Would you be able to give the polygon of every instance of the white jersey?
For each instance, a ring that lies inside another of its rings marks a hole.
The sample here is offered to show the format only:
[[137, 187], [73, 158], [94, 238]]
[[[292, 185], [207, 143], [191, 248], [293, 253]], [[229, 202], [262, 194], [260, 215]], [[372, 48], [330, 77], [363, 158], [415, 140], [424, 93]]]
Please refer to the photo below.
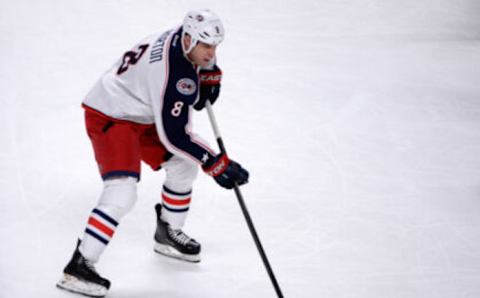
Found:
[[190, 61], [184, 56], [181, 44], [181, 27], [161, 33], [154, 34], [145, 38], [127, 52], [99, 79], [83, 101], [84, 106], [102, 113], [112, 118], [144, 124], [155, 124], [160, 140], [171, 153], [189, 158], [201, 164], [212, 158], [215, 152], [191, 132], [190, 116], [193, 111], [193, 106], [198, 99], [198, 90], [199, 86], [198, 71]]

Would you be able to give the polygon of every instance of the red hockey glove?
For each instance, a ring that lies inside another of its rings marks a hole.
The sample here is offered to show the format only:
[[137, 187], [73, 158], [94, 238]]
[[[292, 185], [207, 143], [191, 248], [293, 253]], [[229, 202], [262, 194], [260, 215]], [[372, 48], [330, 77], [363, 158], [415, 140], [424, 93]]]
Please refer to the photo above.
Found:
[[203, 166], [203, 170], [208, 174], [212, 176], [219, 185], [225, 188], [230, 189], [234, 187], [235, 183], [242, 185], [248, 183], [249, 174], [248, 171], [241, 167], [241, 165], [234, 161], [229, 159], [226, 154], [219, 154], [210, 162]]

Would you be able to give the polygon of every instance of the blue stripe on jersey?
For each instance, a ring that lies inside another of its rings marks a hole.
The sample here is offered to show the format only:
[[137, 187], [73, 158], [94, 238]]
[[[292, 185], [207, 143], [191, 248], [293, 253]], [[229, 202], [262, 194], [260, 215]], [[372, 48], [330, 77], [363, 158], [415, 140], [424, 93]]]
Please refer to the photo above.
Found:
[[175, 195], [178, 196], [189, 196], [192, 192], [191, 190], [187, 192], [184, 193], [172, 191], [172, 190], [168, 188], [164, 185], [163, 186], [163, 191], [169, 194]]
[[[192, 157], [202, 164], [207, 160], [211, 160], [214, 156], [209, 152], [209, 148], [193, 141], [186, 128], [189, 125], [190, 111], [197, 98], [199, 86], [199, 82], [197, 72], [194, 66], [184, 57], [180, 41], [169, 45], [168, 58], [168, 65], [169, 65], [167, 82], [163, 100], [163, 105], [161, 115], [163, 127], [167, 138], [170, 143], [179, 150], [184, 152]], [[193, 82], [196, 86], [190, 86], [188, 90], [193, 92], [185, 92], [182, 86], [185, 81]], [[172, 39], [180, 38], [181, 34], [181, 29], [175, 33]]]
[[85, 232], [95, 238], [101, 242], [106, 245], [110, 242], [104, 238], [93, 231], [87, 228], [85, 231]]
[[117, 225], [118, 227], [118, 222], [108, 215], [100, 210], [95, 208], [96, 209], [93, 209], [92, 213], [94, 213], [100, 216], [107, 221], [116, 227]]

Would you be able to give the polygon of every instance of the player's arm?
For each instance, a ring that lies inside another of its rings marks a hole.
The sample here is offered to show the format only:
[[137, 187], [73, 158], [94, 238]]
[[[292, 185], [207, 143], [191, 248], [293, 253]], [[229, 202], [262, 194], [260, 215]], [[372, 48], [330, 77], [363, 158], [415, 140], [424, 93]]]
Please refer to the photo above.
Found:
[[168, 150], [174, 154], [186, 157], [193, 160], [203, 166], [208, 161], [213, 160], [215, 153], [208, 145], [194, 134], [191, 130], [191, 111], [192, 113], [191, 103], [192, 99], [177, 93], [175, 96], [165, 97], [161, 111], [161, 129], [163, 132], [163, 137], [162, 141]]
[[176, 100], [167, 102], [162, 110], [163, 128], [166, 139], [162, 141], [169, 151], [176, 154], [190, 158], [201, 164], [204, 171], [209, 175], [213, 177], [218, 184], [227, 189], [233, 188], [235, 183], [241, 185], [248, 182], [249, 173], [239, 164], [232, 160], [230, 160], [226, 154], [220, 154], [216, 155], [208, 146], [200, 141], [190, 130], [190, 114], [192, 110], [186, 101]]

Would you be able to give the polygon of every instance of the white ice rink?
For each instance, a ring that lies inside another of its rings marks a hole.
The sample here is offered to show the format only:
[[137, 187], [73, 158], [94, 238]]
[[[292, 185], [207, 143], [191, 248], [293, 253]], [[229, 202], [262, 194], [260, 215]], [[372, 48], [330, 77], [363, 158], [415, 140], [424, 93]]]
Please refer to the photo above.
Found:
[[[85, 133], [80, 102], [96, 79], [124, 52], [144, 36], [176, 25], [189, 8], [209, 7], [224, 19], [227, 37], [218, 50], [218, 61], [224, 72], [222, 95], [214, 107], [229, 154], [251, 171], [251, 183], [241, 189], [285, 298], [480, 298], [480, 0], [332, 0], [192, 1], [114, 0], [94, 1], [17, 0], [0, 2], [0, 298], [37, 298], [80, 297], [54, 288], [103, 186]], [[207, 175], [200, 175], [194, 189], [194, 198], [185, 231], [203, 244], [203, 262], [194, 265], [168, 259], [153, 253], [154, 211], [164, 176], [144, 166], [136, 208], [125, 217], [97, 267], [100, 273], [112, 281], [111, 298], [149, 298], [276, 297], [232, 191], [221, 190]], [[215, 144], [206, 113], [197, 114], [195, 131]]]

